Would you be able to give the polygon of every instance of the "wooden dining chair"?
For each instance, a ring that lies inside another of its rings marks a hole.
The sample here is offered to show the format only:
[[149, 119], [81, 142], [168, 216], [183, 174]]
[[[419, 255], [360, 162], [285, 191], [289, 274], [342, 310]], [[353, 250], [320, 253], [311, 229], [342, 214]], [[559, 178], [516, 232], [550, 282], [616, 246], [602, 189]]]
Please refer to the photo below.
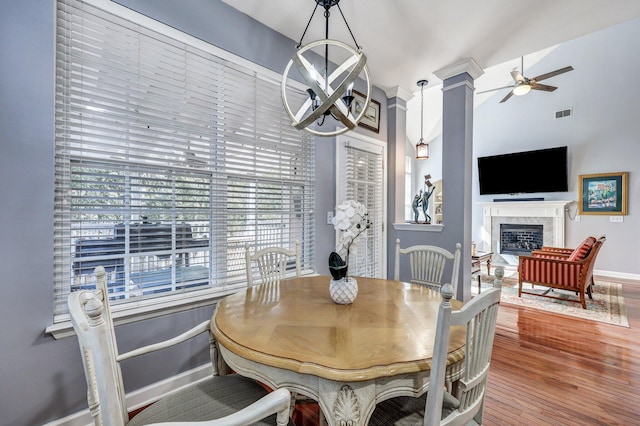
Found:
[[267, 284], [277, 283], [285, 278], [288, 271], [290, 270], [289, 263], [292, 258], [295, 262], [295, 277], [301, 276], [300, 255], [300, 243], [296, 240], [294, 252], [281, 247], [266, 247], [252, 254], [248, 243], [245, 247], [246, 262], [247, 284], [248, 287], [253, 286], [254, 272], [254, 263], [259, 273], [262, 284]]
[[131, 358], [169, 347], [211, 330], [209, 321], [204, 322], [184, 333], [166, 341], [146, 346], [124, 353], [118, 351], [109, 304], [105, 270], [101, 266], [96, 269], [96, 289], [72, 292], [68, 298], [69, 314], [80, 345], [88, 390], [87, 394], [89, 409], [96, 425], [113, 426], [130, 426], [163, 422], [177, 422], [172, 424], [188, 425], [198, 421], [197, 425], [222, 426], [258, 424], [263, 425], [288, 425], [292, 394], [286, 389], [279, 389], [270, 393], [253, 380], [234, 374], [223, 376], [214, 375], [180, 388], [160, 399], [138, 413], [130, 421], [125, 400], [121, 362]]
[[[442, 300], [439, 309], [428, 392], [421, 397], [397, 397], [381, 402], [376, 408], [369, 423], [370, 426], [383, 426], [426, 425], [424, 426], [482, 424], [483, 406], [494, 338], [501, 291], [501, 287], [495, 287], [481, 293], [457, 311], [452, 311], [450, 300], [454, 294], [452, 286], [445, 283], [441, 289]], [[454, 395], [446, 391], [445, 378], [450, 329], [457, 326], [466, 327], [466, 343], [463, 375], [455, 387], [456, 391]]]
[[457, 242], [454, 254], [441, 247], [430, 245], [417, 245], [405, 248], [400, 248], [400, 239], [396, 239], [394, 279], [399, 281], [400, 269], [400, 255], [408, 255], [410, 259], [411, 282], [439, 290], [443, 282], [444, 271], [449, 261], [453, 262], [453, 268], [450, 282], [454, 290], [454, 294], [457, 294], [458, 281], [461, 250], [461, 244]]

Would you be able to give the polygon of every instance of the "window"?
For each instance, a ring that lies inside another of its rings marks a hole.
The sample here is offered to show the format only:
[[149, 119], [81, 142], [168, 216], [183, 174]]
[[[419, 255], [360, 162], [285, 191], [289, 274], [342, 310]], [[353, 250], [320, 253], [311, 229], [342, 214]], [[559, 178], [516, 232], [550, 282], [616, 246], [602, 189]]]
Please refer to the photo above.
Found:
[[279, 76], [111, 2], [61, 0], [57, 1], [55, 180], [55, 301], [54, 322], [66, 321], [66, 298], [70, 291], [94, 286], [93, 268], [101, 264], [107, 271], [110, 296], [117, 305], [164, 302], [193, 294], [213, 296], [245, 284], [244, 250], [247, 243], [253, 250], [274, 244], [291, 249], [300, 241], [303, 269], [311, 269], [314, 262], [313, 213], [314, 149], [312, 136], [293, 129], [281, 102]]

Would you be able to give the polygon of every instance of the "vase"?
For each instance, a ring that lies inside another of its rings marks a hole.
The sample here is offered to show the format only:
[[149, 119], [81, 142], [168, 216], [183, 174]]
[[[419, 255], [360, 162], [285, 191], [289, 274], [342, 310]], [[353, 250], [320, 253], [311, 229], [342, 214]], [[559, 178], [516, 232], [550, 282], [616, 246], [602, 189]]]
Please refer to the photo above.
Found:
[[330, 282], [330, 294], [332, 299], [335, 303], [342, 304], [351, 304], [355, 299], [357, 295], [358, 291], [358, 287], [356, 278], [351, 277], [346, 277], [338, 280], [332, 279]]

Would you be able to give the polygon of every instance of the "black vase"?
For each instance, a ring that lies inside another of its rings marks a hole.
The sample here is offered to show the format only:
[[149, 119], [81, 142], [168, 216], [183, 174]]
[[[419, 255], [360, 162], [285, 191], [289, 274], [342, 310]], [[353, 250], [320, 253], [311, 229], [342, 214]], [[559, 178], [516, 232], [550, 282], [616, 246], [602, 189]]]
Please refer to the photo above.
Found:
[[347, 263], [343, 260], [339, 254], [335, 252], [332, 252], [329, 257], [329, 269], [332, 276], [334, 280], [339, 280], [345, 278], [347, 275], [348, 267]]

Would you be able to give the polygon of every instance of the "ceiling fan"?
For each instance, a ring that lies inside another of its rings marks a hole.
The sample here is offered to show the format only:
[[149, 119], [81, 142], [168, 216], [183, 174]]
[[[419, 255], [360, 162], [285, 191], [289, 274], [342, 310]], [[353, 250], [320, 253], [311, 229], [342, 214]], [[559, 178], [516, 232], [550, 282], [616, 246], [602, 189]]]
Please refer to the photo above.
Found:
[[573, 70], [572, 65], [530, 78], [525, 77], [522, 73], [524, 72], [523, 57], [521, 57], [521, 68], [522, 72], [518, 71], [511, 71], [511, 75], [514, 81], [514, 84], [479, 92], [478, 94], [490, 92], [507, 88], [513, 89], [499, 102], [502, 103], [506, 101], [513, 95], [519, 96], [527, 94], [532, 90], [539, 90], [549, 92], [551, 92], [557, 89], [557, 87], [543, 84], [540, 84], [539, 81], [550, 78], [569, 71]]

